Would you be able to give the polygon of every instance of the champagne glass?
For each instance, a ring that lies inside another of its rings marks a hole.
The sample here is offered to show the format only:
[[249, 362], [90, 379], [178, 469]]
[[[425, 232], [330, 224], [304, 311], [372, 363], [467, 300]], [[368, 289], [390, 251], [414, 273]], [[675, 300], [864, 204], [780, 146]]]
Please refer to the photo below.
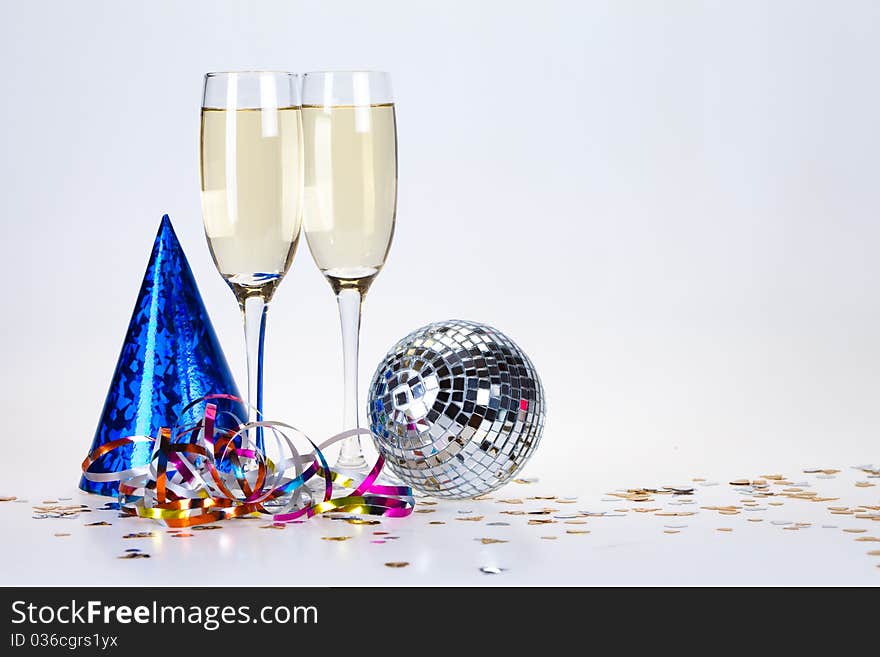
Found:
[[[308, 244], [315, 261], [336, 295], [341, 322], [344, 370], [344, 429], [359, 429], [358, 376], [358, 349], [362, 302], [366, 293], [385, 262], [394, 232], [397, 196], [397, 146], [395, 111], [389, 74], [380, 72], [348, 71], [307, 73], [303, 79], [303, 128], [305, 159], [304, 227]], [[358, 435], [343, 441], [336, 470], [362, 474], [366, 466]]]
[[[263, 408], [263, 351], [267, 309], [275, 291], [291, 265], [298, 243], [302, 217], [302, 127], [298, 76], [287, 72], [246, 71], [238, 72], [208, 73], [205, 77], [201, 115], [201, 196], [205, 233], [216, 267], [235, 295], [243, 315], [247, 357], [248, 423], [261, 419]], [[262, 428], [242, 437], [242, 447], [263, 449]]]

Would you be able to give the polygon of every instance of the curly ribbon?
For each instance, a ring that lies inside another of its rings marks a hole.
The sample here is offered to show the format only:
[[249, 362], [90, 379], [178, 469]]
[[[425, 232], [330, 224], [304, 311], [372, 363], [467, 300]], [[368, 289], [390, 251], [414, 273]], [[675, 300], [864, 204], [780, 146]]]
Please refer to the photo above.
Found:
[[[331, 470], [323, 454], [326, 448], [348, 437], [369, 433], [365, 428], [343, 431], [318, 445], [296, 428], [280, 422], [261, 421], [245, 423], [228, 411], [219, 412], [233, 419], [237, 428], [229, 430], [218, 427], [218, 407], [212, 400], [243, 401], [233, 395], [213, 394], [196, 400], [183, 409], [181, 419], [197, 405], [206, 402], [203, 416], [198, 422], [160, 429], [157, 437], [137, 435], [111, 441], [94, 450], [82, 463], [83, 476], [90, 481], [119, 481], [119, 507], [124, 514], [157, 520], [169, 527], [187, 527], [256, 514], [269, 515], [274, 522], [282, 523], [330, 512], [405, 518], [412, 513], [414, 501], [410, 487], [376, 484], [384, 464], [381, 454], [364, 479], [357, 483]], [[145, 442], [153, 445], [150, 464], [110, 473], [91, 472], [90, 467], [102, 456], [126, 445]], [[258, 426], [274, 440], [282, 459], [275, 464], [263, 450], [244, 448], [246, 432]], [[323, 480], [323, 498], [316, 502], [306, 484], [312, 478]], [[313, 450], [301, 456], [287, 433], [295, 434], [309, 443]], [[352, 492], [333, 499], [334, 484]]]

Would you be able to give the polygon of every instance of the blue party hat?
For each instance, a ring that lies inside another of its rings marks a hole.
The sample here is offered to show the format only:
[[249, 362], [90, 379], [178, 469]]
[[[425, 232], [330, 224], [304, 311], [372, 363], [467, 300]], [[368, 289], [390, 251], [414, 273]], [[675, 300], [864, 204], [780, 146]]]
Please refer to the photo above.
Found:
[[[210, 394], [221, 393], [240, 396], [198, 290], [194, 277], [167, 215], [162, 220], [94, 438], [91, 451], [110, 441], [133, 435], [156, 436], [160, 428], [174, 426], [184, 408], [192, 402]], [[93, 472], [117, 472], [149, 463], [152, 449], [149, 443], [134, 443], [115, 449], [99, 458], [89, 470]], [[81, 490], [104, 495], [117, 495], [119, 482], [92, 482], [83, 477], [80, 482]], [[217, 399], [218, 420], [231, 417], [221, 411], [228, 411], [245, 422], [247, 416], [242, 404]]]

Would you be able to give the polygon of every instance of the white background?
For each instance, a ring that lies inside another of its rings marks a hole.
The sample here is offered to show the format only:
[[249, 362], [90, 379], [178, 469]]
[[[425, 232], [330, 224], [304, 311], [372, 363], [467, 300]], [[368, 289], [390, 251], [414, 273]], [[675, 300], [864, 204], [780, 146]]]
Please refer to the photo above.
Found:
[[[390, 258], [367, 299], [362, 344], [362, 381], [394, 341], [426, 322], [455, 317], [488, 322], [506, 332], [530, 354], [542, 376], [550, 406], [546, 434], [528, 472], [596, 494], [611, 486], [643, 485], [703, 474], [725, 479], [793, 465], [844, 465], [876, 459], [880, 375], [878, 121], [877, 61], [880, 56], [880, 4], [873, 2], [401, 2], [221, 2], [13, 2], [4, 0], [0, 12], [0, 112], [4, 293], [0, 403], [6, 428], [1, 468], [7, 482], [45, 475], [60, 486], [76, 485], [79, 463], [89, 447], [161, 215], [170, 212], [231, 365], [241, 381], [244, 356], [238, 307], [214, 268], [202, 233], [198, 188], [198, 112], [203, 72], [239, 68], [375, 68], [392, 72], [398, 104], [400, 168], [398, 227]], [[302, 247], [271, 308], [267, 342], [266, 409], [269, 417], [295, 423], [317, 437], [340, 430], [341, 361], [336, 308], [329, 288]]]

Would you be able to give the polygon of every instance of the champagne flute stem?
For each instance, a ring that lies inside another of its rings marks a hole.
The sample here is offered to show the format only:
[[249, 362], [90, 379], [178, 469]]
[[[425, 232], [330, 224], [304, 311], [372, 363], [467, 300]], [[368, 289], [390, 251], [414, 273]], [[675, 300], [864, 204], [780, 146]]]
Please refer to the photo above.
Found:
[[[343, 420], [345, 430], [359, 428], [358, 379], [358, 356], [362, 301], [362, 295], [357, 288], [344, 287], [336, 294], [339, 309], [343, 347], [344, 379], [344, 397]], [[367, 466], [361, 449], [360, 436], [354, 436], [343, 440], [337, 465], [340, 469], [361, 470]]]
[[[263, 362], [265, 329], [268, 306], [261, 294], [247, 296], [242, 304], [247, 357], [248, 422], [254, 422], [262, 419], [263, 404]], [[243, 448], [264, 448], [263, 442], [262, 427], [247, 431], [246, 437], [247, 443]]]

